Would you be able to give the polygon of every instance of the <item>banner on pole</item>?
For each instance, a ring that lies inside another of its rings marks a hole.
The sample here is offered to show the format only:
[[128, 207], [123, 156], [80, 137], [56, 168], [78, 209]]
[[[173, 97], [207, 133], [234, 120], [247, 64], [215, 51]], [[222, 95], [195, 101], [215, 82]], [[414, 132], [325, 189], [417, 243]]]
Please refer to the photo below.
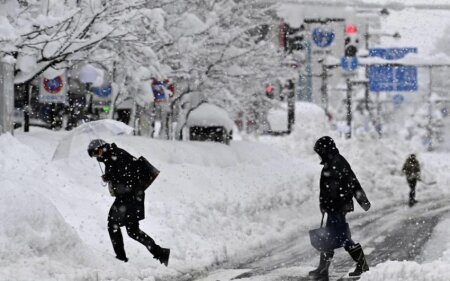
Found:
[[51, 78], [47, 77], [44, 74], [41, 78], [39, 98], [39, 102], [44, 103], [67, 103], [67, 87], [68, 89], [67, 80], [67, 75], [66, 71], [65, 71]]

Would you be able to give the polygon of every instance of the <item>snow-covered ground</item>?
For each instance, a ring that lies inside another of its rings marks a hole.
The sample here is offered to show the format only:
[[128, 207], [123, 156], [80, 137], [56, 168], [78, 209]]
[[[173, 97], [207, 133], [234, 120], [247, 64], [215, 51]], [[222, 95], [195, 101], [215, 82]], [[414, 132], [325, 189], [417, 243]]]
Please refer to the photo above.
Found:
[[[299, 232], [316, 227], [320, 219], [318, 204], [318, 185], [321, 167], [312, 147], [316, 138], [328, 133], [334, 137], [341, 152], [349, 161], [373, 204], [373, 210], [379, 210], [397, 200], [406, 202], [409, 188], [399, 170], [410, 150], [407, 144], [391, 139], [375, 140], [362, 138], [345, 140], [329, 132], [323, 113], [313, 105], [300, 105], [306, 122], [298, 122], [295, 133], [287, 137], [265, 137], [254, 140], [233, 141], [230, 146], [213, 143], [163, 141], [133, 136], [109, 137], [107, 141], [114, 142], [135, 155], [144, 155], [161, 171], [161, 175], [146, 193], [146, 219], [141, 222], [142, 229], [152, 236], [159, 244], [172, 249], [169, 267], [164, 267], [154, 260], [144, 247], [128, 237], [124, 232], [125, 245], [130, 261], [125, 264], [115, 259], [106, 228], [107, 214], [113, 199], [101, 182], [99, 165], [86, 152], [87, 139], [81, 138], [73, 143], [69, 157], [61, 160], [52, 160], [53, 153], [58, 143], [68, 132], [55, 132], [33, 127], [30, 133], [16, 131], [15, 135], [0, 135], [0, 213], [2, 221], [0, 231], [0, 280], [143, 280], [189, 278], [191, 273], [214, 268], [218, 264], [226, 262], [236, 264], [264, 251], [271, 243], [286, 240]], [[431, 277], [421, 280], [447, 280], [450, 275], [448, 265], [450, 258], [449, 217], [439, 224], [423, 255], [423, 262], [386, 262], [372, 269], [362, 280], [410, 280], [419, 273]], [[425, 153], [416, 151], [424, 169], [424, 181], [438, 181], [434, 186], [418, 185], [418, 199], [449, 196], [450, 190], [450, 153]], [[357, 213], [364, 212], [357, 206]]]

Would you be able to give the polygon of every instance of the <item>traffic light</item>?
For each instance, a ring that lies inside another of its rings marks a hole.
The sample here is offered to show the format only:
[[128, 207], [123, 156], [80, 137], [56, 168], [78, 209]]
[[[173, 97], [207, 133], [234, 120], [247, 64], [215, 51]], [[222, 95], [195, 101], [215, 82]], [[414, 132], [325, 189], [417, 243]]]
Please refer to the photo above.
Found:
[[292, 53], [292, 51], [296, 51], [303, 50], [304, 48], [304, 42], [305, 38], [304, 33], [305, 28], [302, 24], [299, 28], [294, 28], [285, 23], [283, 23], [280, 27], [280, 35], [279, 37], [281, 46], [284, 47], [284, 50], [289, 53]]
[[347, 57], [353, 57], [357, 55], [358, 49], [357, 45], [359, 44], [359, 40], [357, 34], [357, 30], [356, 26], [352, 24], [348, 24], [345, 28], [346, 37], [345, 38], [344, 55]]

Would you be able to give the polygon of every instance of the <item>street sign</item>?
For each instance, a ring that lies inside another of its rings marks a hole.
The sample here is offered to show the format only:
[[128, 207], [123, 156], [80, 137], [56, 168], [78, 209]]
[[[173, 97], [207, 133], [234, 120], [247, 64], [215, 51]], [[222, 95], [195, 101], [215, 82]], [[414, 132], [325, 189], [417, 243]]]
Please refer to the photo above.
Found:
[[105, 99], [109, 99], [111, 95], [112, 91], [112, 90], [111, 86], [108, 86], [104, 87], [91, 87], [91, 91], [93, 92], [94, 96], [100, 98]]
[[68, 86], [66, 82], [67, 81], [66, 72], [63, 73], [52, 78], [47, 78], [43, 75], [41, 78], [40, 88], [39, 95], [39, 103], [66, 103], [67, 99], [67, 88]]
[[393, 103], [396, 105], [400, 105], [404, 102], [404, 98], [403, 95], [399, 94], [397, 94], [393, 96]]
[[318, 27], [313, 29], [312, 33], [312, 37], [313, 41], [317, 46], [321, 48], [325, 48], [331, 46], [335, 37], [335, 33], [331, 29], [327, 30], [326, 29], [321, 27]]
[[395, 60], [403, 58], [408, 54], [411, 53], [417, 53], [419, 49], [412, 47], [414, 48], [371, 48], [369, 51], [369, 57], [379, 57], [388, 60]]
[[[417, 73], [417, 67], [413, 66], [397, 66], [386, 64], [381, 64], [377, 65], [371, 65], [368, 70], [369, 86], [370, 91], [374, 92], [403, 91], [417, 91], [418, 87]], [[395, 60], [400, 59], [411, 53], [417, 53], [417, 48], [375, 48], [369, 50], [369, 57], [378, 57], [395, 62]]]
[[90, 90], [93, 93], [92, 98], [93, 107], [96, 108], [100, 108], [104, 113], [104, 106], [109, 106], [112, 96], [112, 89], [111, 85], [106, 85], [108, 86], [96, 87], [91, 87]]
[[341, 58], [341, 66], [343, 70], [348, 71], [355, 71], [358, 67], [358, 61], [357, 57], [349, 57], [345, 56]]
[[417, 68], [414, 66], [403, 66], [381, 65], [371, 65], [368, 70], [369, 83], [369, 87], [370, 91], [375, 92], [402, 91], [417, 91], [418, 87], [417, 76]]

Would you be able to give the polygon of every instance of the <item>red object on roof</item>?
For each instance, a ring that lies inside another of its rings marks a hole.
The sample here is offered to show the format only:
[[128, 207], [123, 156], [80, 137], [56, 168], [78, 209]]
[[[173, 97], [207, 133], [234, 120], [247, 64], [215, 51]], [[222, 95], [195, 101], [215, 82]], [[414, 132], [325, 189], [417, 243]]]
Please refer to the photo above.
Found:
[[345, 32], [348, 34], [352, 34], [357, 32], [357, 27], [353, 24], [347, 24], [345, 28]]

